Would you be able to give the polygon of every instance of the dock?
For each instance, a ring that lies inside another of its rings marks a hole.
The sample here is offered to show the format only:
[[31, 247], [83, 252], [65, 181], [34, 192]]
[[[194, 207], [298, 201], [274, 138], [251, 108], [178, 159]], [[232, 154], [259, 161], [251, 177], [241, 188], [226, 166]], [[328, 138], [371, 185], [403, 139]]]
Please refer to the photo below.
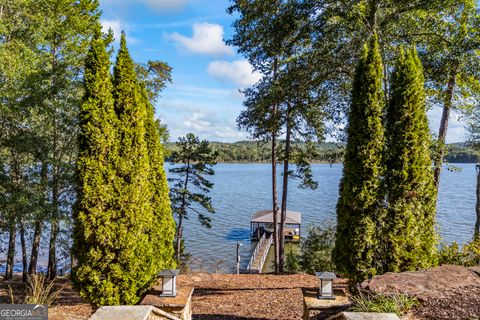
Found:
[[247, 267], [246, 272], [251, 273], [261, 273], [267, 256], [271, 246], [273, 242], [273, 237], [271, 234], [263, 233], [254, 250], [252, 254]]
[[[258, 241], [251, 255], [247, 268], [242, 272], [251, 273], [262, 273], [263, 268], [269, 251], [273, 243], [273, 215], [272, 210], [262, 210], [255, 213], [250, 222], [250, 235], [252, 242]], [[285, 241], [291, 241], [296, 242], [300, 240], [301, 220], [301, 213], [293, 211], [287, 210], [286, 215], [284, 234], [283, 234]], [[277, 221], [280, 221], [280, 212], [278, 212]]]

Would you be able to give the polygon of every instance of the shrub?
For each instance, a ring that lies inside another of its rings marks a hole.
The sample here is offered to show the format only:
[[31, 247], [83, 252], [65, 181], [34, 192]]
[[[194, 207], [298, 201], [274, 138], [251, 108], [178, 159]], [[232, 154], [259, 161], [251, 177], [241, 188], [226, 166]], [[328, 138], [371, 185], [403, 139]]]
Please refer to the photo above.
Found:
[[307, 236], [301, 241], [301, 253], [300, 264], [303, 271], [312, 274], [317, 271], [327, 271], [325, 270], [333, 271], [335, 268], [332, 259], [332, 253], [334, 246], [336, 229], [335, 224], [331, 221], [324, 221], [318, 226], [311, 226], [307, 228]]
[[361, 291], [356, 295], [351, 297], [352, 303], [351, 311], [356, 312], [364, 312], [387, 313], [394, 313], [400, 316], [404, 315], [411, 309], [419, 304], [418, 300], [416, 298], [402, 294], [386, 294], [374, 293], [366, 291]]
[[441, 246], [438, 253], [439, 257], [439, 264], [450, 264], [467, 266], [471, 266], [480, 265], [480, 236], [477, 235], [468, 243], [464, 245], [462, 249], [460, 249], [458, 243], [454, 241], [451, 245], [443, 243]]
[[296, 273], [300, 271], [301, 271], [301, 266], [300, 264], [301, 260], [301, 256], [299, 250], [297, 246], [292, 246], [288, 251], [286, 254], [285, 266], [285, 270], [290, 273]]
[[450, 243], [452, 244], [442, 243], [440, 246], [438, 254], [438, 260], [440, 265], [445, 264], [450, 264], [461, 265], [462, 263], [462, 253], [457, 242]]
[[462, 248], [463, 256], [463, 265], [467, 266], [471, 266], [480, 265], [480, 235], [476, 235], [472, 241], [468, 243]]
[[64, 289], [65, 288], [65, 284], [56, 289], [55, 288], [54, 281], [47, 283], [45, 274], [29, 275], [27, 281], [27, 290], [25, 300], [25, 304], [44, 304], [50, 306], [59, 296]]

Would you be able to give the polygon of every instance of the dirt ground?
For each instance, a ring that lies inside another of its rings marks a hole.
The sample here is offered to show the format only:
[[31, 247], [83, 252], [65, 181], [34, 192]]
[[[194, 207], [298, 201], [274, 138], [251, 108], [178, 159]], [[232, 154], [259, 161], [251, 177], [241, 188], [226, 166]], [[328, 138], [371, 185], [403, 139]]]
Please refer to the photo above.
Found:
[[[56, 320], [79, 320], [88, 319], [94, 311], [90, 304], [84, 302], [72, 286], [70, 281], [66, 278], [58, 278], [55, 282], [55, 288], [64, 287], [64, 288], [56, 303], [49, 307], [49, 319]], [[0, 280], [0, 304], [7, 304], [12, 303], [12, 294], [10, 294], [10, 287], [12, 291], [14, 303], [24, 303], [25, 295], [25, 285], [21, 283], [21, 276], [15, 275], [13, 280], [8, 281]]]

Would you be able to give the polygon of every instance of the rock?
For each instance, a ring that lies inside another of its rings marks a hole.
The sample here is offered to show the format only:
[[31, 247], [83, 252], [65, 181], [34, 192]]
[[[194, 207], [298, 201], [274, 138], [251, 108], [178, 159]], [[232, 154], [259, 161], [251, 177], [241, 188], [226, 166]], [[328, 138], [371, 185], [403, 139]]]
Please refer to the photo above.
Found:
[[433, 298], [442, 298], [447, 291], [458, 288], [467, 286], [476, 285], [480, 286], [480, 276], [474, 271], [461, 266], [451, 265], [443, 265], [428, 270], [413, 272], [391, 273], [387, 273], [383, 275], [373, 277], [370, 281], [366, 281], [360, 286], [364, 289], [379, 293], [401, 293], [414, 296], [423, 301]]
[[342, 313], [333, 317], [326, 319], [329, 320], [400, 320], [400, 319], [396, 314], [392, 313], [379, 313], [359, 312], [342, 312]]

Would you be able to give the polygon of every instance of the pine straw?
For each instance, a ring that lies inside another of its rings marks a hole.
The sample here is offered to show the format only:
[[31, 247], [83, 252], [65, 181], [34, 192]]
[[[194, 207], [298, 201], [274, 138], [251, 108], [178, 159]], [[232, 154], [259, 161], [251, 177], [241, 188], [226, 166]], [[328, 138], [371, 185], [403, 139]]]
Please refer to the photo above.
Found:
[[[210, 320], [217, 319], [221, 320], [232, 319], [257, 319], [264, 320], [283, 319], [287, 320], [302, 319], [303, 311], [303, 303], [302, 288], [316, 288], [318, 284], [317, 277], [304, 274], [275, 276], [271, 275], [242, 275], [220, 274], [190, 274], [179, 276], [178, 285], [187, 285], [195, 287], [193, 298], [193, 309], [194, 319]], [[345, 282], [340, 280], [336, 284], [341, 284]]]

